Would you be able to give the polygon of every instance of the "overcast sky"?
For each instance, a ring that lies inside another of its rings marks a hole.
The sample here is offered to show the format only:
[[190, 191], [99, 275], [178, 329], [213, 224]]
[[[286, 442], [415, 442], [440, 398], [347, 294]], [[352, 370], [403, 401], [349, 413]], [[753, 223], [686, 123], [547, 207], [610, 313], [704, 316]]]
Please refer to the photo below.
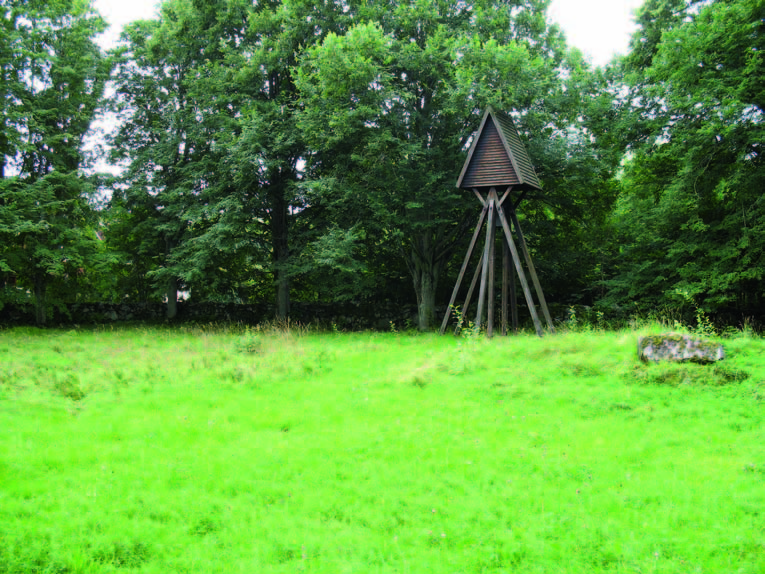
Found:
[[588, 56], [593, 64], [600, 66], [606, 64], [615, 54], [626, 54], [630, 36], [636, 28], [634, 21], [634, 11], [643, 4], [643, 0], [552, 0], [549, 12], [550, 18], [562, 27], [570, 45], [575, 46]]
[[[566, 34], [569, 44], [577, 47], [596, 65], [604, 65], [617, 53], [623, 54], [627, 52], [629, 37], [634, 29], [633, 16], [635, 9], [641, 5], [644, 0], [552, 0], [549, 14], [552, 20], [560, 24]], [[138, 19], [147, 19], [155, 16], [159, 0], [95, 0], [95, 4], [100, 12], [113, 27], [107, 32], [107, 38], [113, 41], [118, 35], [121, 28], [125, 23]]]

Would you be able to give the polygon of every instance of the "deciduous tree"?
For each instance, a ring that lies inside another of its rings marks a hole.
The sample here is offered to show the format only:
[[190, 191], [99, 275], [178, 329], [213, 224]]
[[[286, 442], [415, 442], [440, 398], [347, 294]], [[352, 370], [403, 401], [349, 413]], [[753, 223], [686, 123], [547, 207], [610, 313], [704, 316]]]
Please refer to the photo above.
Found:
[[299, 68], [298, 85], [302, 94], [301, 130], [310, 138], [313, 150], [308, 166], [316, 175], [310, 203], [328, 205], [342, 226], [360, 225], [369, 234], [394, 245], [409, 267], [419, 308], [419, 328], [428, 329], [434, 321], [438, 281], [456, 246], [476, 217], [475, 197], [454, 187], [468, 144], [486, 105], [513, 112], [519, 131], [535, 159], [540, 176], [550, 175], [550, 188], [546, 188], [547, 211], [538, 207], [538, 220], [552, 215], [552, 211], [586, 198], [585, 187], [568, 185], [574, 180], [562, 173], [580, 163], [581, 142], [589, 136], [573, 137], [581, 110], [581, 94], [573, 80], [567, 85], [563, 78], [581, 73], [581, 58], [568, 52], [559, 31], [546, 23], [546, 2], [463, 2], [428, 1], [350, 5], [357, 22], [344, 36], [330, 34], [321, 45], [308, 51]]
[[611, 298], [615, 301], [638, 300], [656, 305], [678, 303], [677, 290], [691, 297], [709, 311], [751, 312], [762, 305], [761, 282], [765, 273], [763, 231], [765, 223], [761, 191], [765, 182], [762, 148], [765, 137], [765, 91], [762, 80], [765, 75], [765, 4], [758, 0], [694, 2], [650, 0], [637, 18], [641, 26], [633, 41], [633, 51], [625, 61], [626, 76], [634, 96], [626, 116], [625, 127], [630, 130], [630, 158], [626, 166], [623, 192], [616, 214], [623, 246], [621, 271], [612, 284]]
[[97, 252], [93, 220], [87, 198], [90, 188], [82, 173], [84, 140], [99, 106], [111, 65], [94, 41], [96, 35], [105, 29], [105, 23], [89, 2], [57, 0], [52, 2], [12, 2], [5, 4], [1, 15], [4, 41], [0, 53], [3, 116], [0, 137], [0, 164], [3, 176], [0, 180], [0, 269], [15, 274], [19, 284], [32, 290], [35, 297], [37, 322], [44, 325], [49, 287], [85, 272], [92, 262], [87, 257]]

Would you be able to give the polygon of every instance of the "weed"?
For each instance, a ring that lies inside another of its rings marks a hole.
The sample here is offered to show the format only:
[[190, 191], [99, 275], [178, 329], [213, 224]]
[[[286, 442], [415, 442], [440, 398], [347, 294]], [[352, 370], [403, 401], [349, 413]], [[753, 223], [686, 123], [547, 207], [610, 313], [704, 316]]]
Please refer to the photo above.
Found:
[[450, 308], [456, 319], [457, 323], [456, 322], [455, 334], [459, 334], [461, 330], [464, 323], [464, 315], [462, 311], [458, 305], [452, 305]]
[[565, 324], [568, 330], [576, 332], [580, 326], [580, 322], [577, 316], [576, 309], [573, 305], [569, 307], [567, 317]]
[[150, 559], [151, 555], [150, 549], [145, 543], [138, 541], [127, 543], [116, 541], [104, 547], [97, 549], [93, 554], [93, 559], [96, 563], [103, 564], [108, 564], [118, 568], [135, 568], [139, 567]]
[[418, 388], [424, 388], [430, 383], [427, 379], [419, 374], [415, 374], [410, 381], [412, 385]]
[[417, 388], [422, 389], [426, 388], [432, 381], [431, 365], [426, 364], [413, 370], [406, 378], [406, 382], [410, 385]]
[[717, 333], [715, 328], [711, 320], [704, 310], [698, 305], [695, 299], [687, 290], [683, 290], [678, 288], [675, 292], [684, 302], [692, 307], [694, 311], [696, 322], [693, 332], [698, 335], [703, 336], [715, 336]]
[[690, 385], [697, 385], [718, 386], [746, 381], [751, 374], [744, 370], [717, 364], [713, 366], [700, 365], [692, 363], [661, 363], [656, 365], [637, 365], [632, 370], [632, 379], [638, 382], [646, 384], [656, 384], [674, 386], [683, 384]]
[[258, 332], [252, 330], [248, 327], [238, 341], [237, 346], [240, 352], [247, 353], [258, 354], [263, 352], [263, 347], [264, 347], [262, 335]]
[[564, 364], [564, 368], [574, 375], [580, 377], [585, 376], [589, 377], [602, 375], [603, 373], [602, 369], [596, 365], [586, 361], [581, 361], [579, 362], [573, 362]]
[[112, 375], [115, 385], [119, 387], [125, 387], [129, 386], [129, 381], [125, 373], [121, 370], [118, 369], [114, 371], [113, 370]]
[[626, 403], [614, 403], [610, 406], [611, 410], [622, 411], [630, 411], [634, 409], [635, 408], [631, 405]]
[[458, 306], [453, 305], [452, 310], [457, 320], [457, 324], [454, 333], [469, 341], [475, 341], [482, 333], [477, 329], [472, 321], [465, 322], [465, 318], [463, 313]]
[[0, 371], [0, 388], [6, 387], [6, 388], [10, 389], [18, 387], [21, 380], [20, 374], [14, 371]]
[[758, 474], [765, 475], [765, 465], [757, 465], [752, 463], [748, 463], [743, 466], [743, 471], [746, 473]]
[[85, 398], [86, 394], [82, 388], [79, 379], [75, 373], [66, 373], [55, 380], [53, 387], [53, 389], [56, 394], [74, 401], [79, 401]]
[[595, 309], [582, 305], [570, 305], [566, 314], [566, 318], [563, 323], [564, 331], [588, 333], [594, 331], [605, 332], [608, 326], [606, 320], [604, 311], [600, 309]]
[[601, 310], [596, 310], [596, 319], [597, 329], [600, 331], [605, 331], [606, 329], [605, 313]]
[[209, 516], [204, 516], [194, 522], [189, 531], [192, 536], [203, 537], [219, 530], [220, 526], [219, 522], [214, 518]]
[[50, 540], [35, 540], [30, 537], [17, 546], [13, 545], [3, 544], [4, 540], [0, 532], [0, 572], [11, 574], [25, 574], [31, 572], [42, 572], [56, 574], [67, 574], [71, 571], [64, 562], [54, 555], [50, 546]]
[[295, 336], [306, 336], [309, 332], [309, 327], [299, 322], [294, 321], [289, 318], [279, 318], [264, 322], [257, 325], [256, 331], [266, 334], [275, 334]]
[[750, 373], [742, 369], [737, 369], [720, 364], [716, 364], [713, 368], [713, 374], [720, 380], [726, 382], [742, 382], [750, 378]]

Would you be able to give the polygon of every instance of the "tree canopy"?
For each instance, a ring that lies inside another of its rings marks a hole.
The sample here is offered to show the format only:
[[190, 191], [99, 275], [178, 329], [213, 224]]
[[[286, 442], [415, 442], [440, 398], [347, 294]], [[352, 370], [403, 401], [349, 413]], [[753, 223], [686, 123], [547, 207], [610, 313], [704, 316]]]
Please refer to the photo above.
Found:
[[86, 198], [92, 186], [83, 174], [85, 138], [98, 110], [112, 64], [95, 43], [95, 36], [105, 29], [105, 23], [87, 3], [64, 0], [50, 2], [11, 1], [3, 5], [2, 22], [3, 43], [1, 49], [3, 123], [0, 136], [0, 272], [30, 289], [35, 298], [37, 323], [45, 324], [47, 296], [51, 287], [61, 290], [77, 282], [77, 277], [98, 268], [100, 262], [94, 219]]
[[707, 310], [752, 313], [760, 306], [763, 271], [763, 166], [762, 146], [765, 139], [763, 81], [765, 71], [762, 54], [765, 43], [765, 6], [760, 2], [687, 2], [649, 0], [637, 18], [641, 26], [633, 41], [633, 52], [622, 62], [624, 78], [633, 99], [624, 114], [627, 153], [620, 199], [613, 215], [622, 249], [617, 273], [610, 285], [610, 300], [638, 300], [654, 305], [677, 303], [677, 292], [693, 297]]
[[[180, 295], [194, 301], [271, 302], [276, 316], [289, 317], [291, 302], [393, 302], [417, 304], [417, 326], [430, 329], [456, 271], [455, 254], [462, 253], [479, 209], [473, 196], [454, 186], [482, 112], [489, 104], [512, 115], [542, 183], [542, 192], [527, 195], [519, 211], [541, 281], [553, 303], [598, 305], [607, 314], [629, 313], [634, 306], [657, 308], [693, 300], [710, 312], [759, 314], [763, 273], [763, 32], [765, 8], [760, 0], [647, 0], [635, 16], [638, 26], [628, 55], [594, 70], [548, 18], [548, 0], [475, 1], [337, 2], [214, 0], [164, 0], [157, 17], [128, 25], [118, 48], [106, 55], [94, 41], [106, 25], [89, 2], [8, 0], [0, 14], [0, 83], [3, 111], [0, 129], [0, 270], [4, 285], [1, 302], [36, 300], [38, 323], [46, 321], [46, 301], [66, 303], [86, 298], [115, 301], [166, 301], [172, 319]], [[109, 141], [110, 159], [124, 168], [115, 180], [96, 177], [85, 146], [95, 118], [105, 112], [119, 127]]]

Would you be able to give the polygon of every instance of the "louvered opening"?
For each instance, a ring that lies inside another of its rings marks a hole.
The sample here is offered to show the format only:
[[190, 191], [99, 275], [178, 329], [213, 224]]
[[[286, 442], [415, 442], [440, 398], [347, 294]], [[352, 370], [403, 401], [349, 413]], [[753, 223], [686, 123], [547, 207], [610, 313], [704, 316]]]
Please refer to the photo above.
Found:
[[527, 152], [520, 138], [510, 117], [504, 114], [498, 113], [496, 118], [499, 125], [498, 128], [501, 129], [510, 148], [515, 164], [518, 168], [520, 177], [526, 185], [539, 189], [541, 186]]
[[485, 124], [462, 182], [462, 187], [482, 187], [504, 185], [518, 185], [519, 180], [503, 144], [498, 131], [490, 115]]

